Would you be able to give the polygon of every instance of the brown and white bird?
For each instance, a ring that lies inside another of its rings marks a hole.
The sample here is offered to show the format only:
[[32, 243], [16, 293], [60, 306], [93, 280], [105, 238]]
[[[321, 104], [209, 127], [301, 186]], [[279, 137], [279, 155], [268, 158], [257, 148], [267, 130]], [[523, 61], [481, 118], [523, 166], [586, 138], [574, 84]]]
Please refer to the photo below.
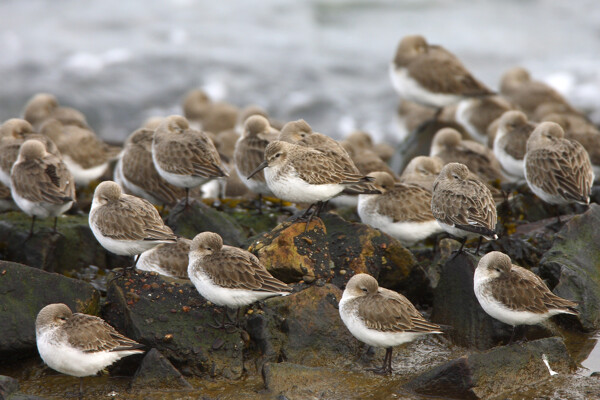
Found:
[[127, 192], [136, 196], [143, 198], [156, 205], [174, 205], [177, 201], [185, 196], [185, 190], [177, 186], [171, 184], [160, 176], [154, 165], [152, 154], [152, 147], [154, 130], [142, 128], [135, 131], [130, 135], [125, 143], [123, 151], [115, 167], [114, 173], [116, 182], [120, 184]]
[[433, 190], [433, 185], [444, 165], [442, 160], [436, 157], [422, 156], [416, 156], [405, 167], [400, 177], [400, 181], [405, 183], [417, 185], [427, 190], [431, 193]]
[[434, 184], [431, 206], [433, 215], [444, 230], [451, 235], [462, 239], [462, 243], [458, 253], [462, 251], [465, 242], [468, 238], [479, 236], [479, 241], [476, 252], [478, 253], [482, 237], [494, 240], [498, 238], [495, 232], [497, 220], [497, 213], [495, 203], [490, 191], [481, 181], [469, 177], [469, 169], [464, 164], [456, 163], [449, 163], [443, 168]]
[[117, 159], [121, 150], [119, 147], [109, 145], [100, 140], [92, 130], [75, 125], [66, 125], [54, 118], [48, 118], [40, 125], [40, 133], [50, 138], [57, 146], [61, 153], [63, 159], [73, 176], [77, 185], [85, 187], [102, 176], [108, 168], [110, 162]]
[[140, 256], [136, 265], [136, 269], [152, 272], [156, 272], [162, 275], [179, 278], [188, 278], [187, 270], [189, 261], [189, 255], [191, 240], [182, 237], [178, 237], [176, 243], [164, 243], [157, 246], [140, 254]]
[[65, 125], [74, 125], [83, 128], [89, 128], [84, 114], [74, 108], [68, 107], [60, 106], [58, 100], [54, 95], [47, 93], [36, 93], [26, 104], [24, 110], [24, 119], [31, 123], [35, 129], [39, 129], [46, 120], [52, 118], [56, 119]]
[[155, 207], [146, 200], [131, 195], [123, 194], [120, 186], [112, 181], [105, 181], [96, 186], [89, 216], [89, 225], [98, 242], [107, 250], [117, 255], [136, 256], [134, 267], [137, 262], [140, 254], [162, 243], [175, 243], [177, 238], [170, 228], [166, 226]]
[[569, 300], [564, 299], [551, 292], [541, 278], [525, 268], [512, 264], [510, 257], [504, 253], [493, 251], [482, 257], [479, 262], [474, 275], [474, 292], [483, 310], [492, 317], [500, 321], [513, 326], [513, 337], [516, 325], [533, 325], [538, 324], [550, 317], [561, 313], [575, 315], [579, 315], [576, 309], [577, 304]]
[[207, 94], [203, 90], [195, 89], [188, 92], [185, 97], [183, 103], [183, 109], [185, 118], [191, 123], [193, 128], [199, 130], [216, 134], [229, 129], [235, 129], [238, 118], [238, 109], [234, 106], [225, 102], [213, 102]]
[[[81, 313], [73, 313], [67, 305], [60, 303], [47, 305], [39, 311], [35, 322], [36, 342], [39, 354], [43, 361], [51, 368], [61, 373], [81, 378], [95, 374], [122, 358], [130, 355], [144, 353], [140, 348], [144, 346], [124, 336], [99, 317]], [[80, 379], [80, 397], [82, 397], [82, 383]]]
[[445, 164], [455, 162], [465, 164], [471, 171], [479, 176], [486, 182], [501, 182], [505, 180], [501, 167], [492, 150], [486, 146], [474, 141], [468, 140], [463, 140], [459, 132], [451, 128], [443, 128], [436, 133], [431, 144], [430, 157], [439, 157]]
[[371, 346], [386, 348], [386, 353], [382, 367], [373, 369], [375, 373], [392, 374], [392, 355], [393, 347], [412, 341], [425, 334], [438, 334], [442, 333], [440, 326], [425, 319], [408, 299], [394, 291], [379, 287], [376, 279], [367, 274], [361, 273], [353, 276], [348, 282], [339, 303], [339, 312], [342, 320], [352, 335], [361, 341]]
[[500, 96], [485, 96], [465, 99], [460, 101], [456, 109], [456, 121], [462, 125], [470, 136], [478, 142], [483, 144], [487, 144], [488, 140], [487, 132], [490, 124], [506, 112], [514, 108], [511, 104]]
[[514, 181], [525, 179], [524, 170], [524, 160], [526, 152], [527, 141], [531, 134], [535, 128], [535, 124], [528, 121], [527, 116], [520, 111], [513, 110], [505, 112], [499, 119], [494, 140], [493, 151], [507, 177]]
[[24, 142], [20, 148], [18, 157], [11, 170], [11, 194], [15, 202], [21, 210], [32, 217], [32, 221], [29, 236], [33, 235], [33, 229], [36, 218], [43, 218], [54, 217], [54, 232], [56, 232], [57, 217], [70, 209], [76, 198], [74, 180], [66, 166], [59, 158], [47, 152], [43, 143], [33, 138]]
[[290, 294], [291, 288], [279, 280], [273, 277], [253, 254], [245, 250], [223, 244], [223, 239], [216, 233], [204, 232], [197, 235], [192, 241], [189, 255], [188, 276], [202, 297], [216, 305], [236, 309], [274, 296], [286, 296]]
[[491, 95], [494, 93], [482, 83], [473, 77], [456, 56], [440, 46], [429, 44], [423, 36], [417, 35], [410, 35], [403, 38], [400, 42], [390, 68], [390, 74], [393, 86], [401, 98], [431, 107], [440, 109], [445, 106], [453, 104], [465, 98]]
[[213, 143], [205, 133], [191, 128], [188, 122], [184, 117], [174, 115], [166, 118], [155, 131], [153, 140], [152, 153], [154, 164], [161, 177], [173, 185], [184, 188], [186, 192], [186, 206], [188, 203], [189, 189], [199, 186], [210, 180], [229, 176], [222, 164], [220, 156]]
[[265, 150], [268, 144], [276, 140], [279, 136], [279, 132], [270, 127], [269, 121], [265, 117], [258, 115], [254, 115], [245, 120], [244, 126], [244, 131], [243, 136], [239, 138], [235, 146], [234, 155], [235, 165], [238, 173], [245, 185], [253, 192], [260, 195], [273, 195], [265, 180], [264, 171], [260, 171], [249, 179], [250, 174], [263, 162]]
[[588, 154], [583, 146], [575, 140], [564, 139], [564, 131], [558, 124], [551, 122], [544, 122], [539, 124], [531, 134], [527, 142], [527, 151], [524, 164], [525, 170], [525, 177], [530, 188], [539, 198], [548, 203], [558, 205], [562, 204], [577, 203], [587, 205], [590, 201], [591, 189], [594, 179], [594, 175]]
[[416, 185], [401, 183], [395, 183], [393, 177], [385, 172], [375, 172], [368, 175], [374, 178], [372, 184], [381, 189], [382, 194], [359, 194], [357, 211], [362, 222], [378, 229], [401, 241], [405, 246], [409, 246], [428, 237], [432, 234], [443, 231], [431, 211], [431, 202], [432, 194], [428, 190]]

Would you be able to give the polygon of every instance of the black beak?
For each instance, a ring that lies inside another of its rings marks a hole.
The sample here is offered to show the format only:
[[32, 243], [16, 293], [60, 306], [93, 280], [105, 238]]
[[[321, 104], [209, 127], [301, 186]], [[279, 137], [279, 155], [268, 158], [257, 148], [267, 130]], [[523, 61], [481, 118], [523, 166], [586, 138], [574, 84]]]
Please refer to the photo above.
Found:
[[252, 178], [253, 176], [268, 166], [268, 164], [267, 160], [265, 160], [260, 164], [259, 164], [257, 168], [253, 171], [250, 174], [247, 178], [248, 179]]

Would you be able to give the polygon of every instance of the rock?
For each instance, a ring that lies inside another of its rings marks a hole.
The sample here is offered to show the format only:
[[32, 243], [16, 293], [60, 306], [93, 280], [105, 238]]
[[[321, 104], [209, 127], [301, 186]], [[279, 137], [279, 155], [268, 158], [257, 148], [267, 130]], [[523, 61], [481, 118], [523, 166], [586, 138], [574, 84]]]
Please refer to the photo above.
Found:
[[[556, 234], [554, 242], [550, 250], [545, 253], [540, 263], [540, 275], [549, 281], [549, 286], [555, 294], [579, 303], [578, 309], [580, 313], [579, 319], [585, 330], [596, 330], [600, 328], [600, 249], [598, 245], [600, 241], [600, 230], [597, 229], [600, 224], [600, 206], [593, 203], [585, 213], [575, 216]], [[565, 320], [565, 318], [573, 324], [573, 318], [560, 316]]]
[[484, 353], [474, 353], [448, 362], [438, 366], [416, 377], [402, 387], [401, 394], [406, 390], [425, 396], [438, 396], [446, 398], [463, 399], [483, 399], [500, 397], [511, 391], [549, 379], [552, 375], [542, 359], [545, 355], [552, 371], [565, 375], [574, 369], [575, 365], [570, 358], [562, 339], [554, 337], [532, 341], [522, 344], [498, 347]]
[[18, 380], [7, 376], [0, 375], [0, 399], [8, 399], [9, 396], [19, 390], [19, 385]]
[[312, 220], [309, 229], [305, 232], [306, 222], [285, 222], [279, 225], [272, 231], [263, 235], [250, 246], [249, 250], [254, 253], [274, 276], [288, 283], [303, 280], [308, 283], [317, 280], [333, 283], [341, 289], [355, 273], [368, 273], [377, 278], [384, 287], [395, 289], [410, 288], [414, 290], [427, 285], [425, 276], [420, 269], [416, 268], [416, 259], [400, 242], [386, 234], [365, 224], [347, 222], [335, 214], [327, 212]]
[[[207, 326], [214, 323], [213, 315], [218, 312], [219, 322], [224, 309], [210, 304], [200, 296], [196, 289], [189, 281], [170, 278], [153, 273], [127, 271], [126, 275], [113, 279], [109, 285], [107, 295], [107, 304], [103, 311], [103, 315], [106, 320], [129, 337], [159, 351], [178, 369], [186, 375], [209, 376], [223, 376], [231, 379], [240, 377], [243, 370], [243, 355], [244, 343], [239, 332], [229, 332]], [[214, 347], [215, 341], [223, 341], [220, 346]]]
[[160, 388], [179, 389], [192, 389], [192, 385], [189, 384], [181, 374], [159, 351], [153, 348], [145, 356], [139, 368], [132, 379], [131, 387], [134, 389]]
[[50, 303], [65, 303], [74, 311], [97, 315], [99, 310], [99, 293], [88, 283], [12, 262], [0, 261], [0, 324], [2, 331], [0, 338], [0, 360], [19, 359], [36, 354], [35, 327], [35, 320], [40, 309]]
[[242, 229], [235, 221], [235, 220], [224, 213], [216, 210], [195, 199], [190, 199], [190, 204], [186, 209], [185, 204], [185, 199], [183, 199], [172, 209], [166, 220], [166, 224], [178, 235], [191, 239], [193, 239], [198, 233], [208, 231], [217, 233], [222, 237], [225, 244], [238, 247], [242, 245], [245, 239], [242, 233]]
[[292, 363], [284, 362], [282, 363], [266, 363], [263, 369], [263, 377], [266, 388], [272, 396], [281, 396], [279, 398], [299, 399], [318, 398], [336, 398], [340, 399], [359, 398], [373, 398], [373, 388], [381, 384], [385, 378], [371, 374], [367, 375], [342, 369], [338, 369], [330, 367], [309, 367]]
[[265, 302], [262, 312], [254, 313], [248, 320], [248, 333], [265, 361], [280, 361], [285, 360], [295, 363], [311, 366], [329, 366], [336, 362], [349, 363], [354, 356], [360, 352], [361, 344], [350, 334], [339, 317], [338, 303], [342, 293], [340, 289], [330, 283], [323, 286], [313, 285], [302, 291], [283, 297], [272, 298]]
[[30, 217], [20, 212], [3, 213], [0, 223], [0, 257], [6, 259], [48, 271], [63, 273], [69, 273], [93, 265], [103, 268], [112, 268], [131, 264], [130, 258], [115, 256], [108, 252], [98, 243], [89, 227], [87, 215], [67, 215], [59, 217], [57, 227], [59, 234], [52, 232], [53, 219], [37, 220], [34, 229], [34, 235], [26, 241], [29, 232], [31, 221]]

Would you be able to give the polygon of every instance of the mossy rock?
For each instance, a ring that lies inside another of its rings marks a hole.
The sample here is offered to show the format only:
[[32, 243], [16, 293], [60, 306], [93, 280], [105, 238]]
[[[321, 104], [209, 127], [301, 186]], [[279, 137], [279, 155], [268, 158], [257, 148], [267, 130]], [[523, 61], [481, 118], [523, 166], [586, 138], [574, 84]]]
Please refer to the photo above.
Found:
[[579, 317], [583, 328], [590, 331], [600, 329], [600, 248], [598, 244], [600, 240], [600, 205], [592, 204], [587, 212], [573, 217], [556, 235], [553, 246], [544, 255], [540, 263], [540, 275], [549, 281], [550, 287], [555, 294], [578, 303]]
[[34, 354], [36, 349], [35, 328], [35, 320], [40, 309], [51, 303], [65, 303], [75, 312], [79, 312], [97, 315], [99, 311], [99, 292], [95, 290], [91, 284], [54, 273], [50, 273], [34, 268], [12, 262], [0, 261], [0, 324], [2, 331], [0, 338], [0, 360], [5, 360], [21, 358]]
[[131, 338], [149, 347], [155, 348], [185, 375], [208, 376], [223, 376], [227, 378], [239, 378], [243, 371], [243, 354], [244, 344], [239, 331], [230, 333], [225, 330], [212, 328], [208, 324], [214, 324], [214, 314], [221, 316], [224, 309], [211, 304], [201, 297], [195, 288], [189, 281], [168, 278], [157, 274], [140, 271], [127, 271], [125, 275], [117, 277], [110, 282], [107, 295], [107, 304], [102, 311], [106, 320]]
[[28, 238], [32, 218], [21, 212], [3, 213], [0, 223], [0, 254], [2, 258], [49, 271], [70, 274], [74, 271], [93, 265], [103, 268], [113, 268], [131, 264], [130, 258], [112, 255], [99, 244], [89, 227], [87, 215], [64, 215], [58, 218], [57, 233], [53, 232], [53, 218], [42, 220], [36, 220], [33, 237]]

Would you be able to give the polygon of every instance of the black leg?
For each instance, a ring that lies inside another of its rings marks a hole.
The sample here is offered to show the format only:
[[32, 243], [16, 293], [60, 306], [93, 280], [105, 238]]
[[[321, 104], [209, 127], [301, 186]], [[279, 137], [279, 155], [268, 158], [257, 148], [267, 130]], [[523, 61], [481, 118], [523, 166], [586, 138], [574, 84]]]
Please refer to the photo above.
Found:
[[58, 217], [56, 217], [54, 218], [53, 233], [56, 233], [57, 231], [57, 221]]
[[323, 205], [323, 202], [320, 201], [316, 203], [316, 205], [315, 209], [309, 216], [305, 226], [305, 232], [307, 232], [308, 228], [309, 225], [315, 215], [319, 213]]
[[185, 189], [186, 191], [186, 197], [185, 208], [188, 208], [189, 204], [189, 188], [186, 187]]
[[385, 372], [389, 374], [393, 373], [392, 372], [392, 353], [393, 349], [394, 348], [390, 347], [386, 349], [387, 364]]
[[132, 265], [132, 268], [135, 268], [139, 259], [141, 255], [141, 253], [137, 255], [136, 255], [134, 259], [134, 261]]
[[482, 242], [483, 236], [480, 236], [479, 239], [477, 247], [475, 253], [475, 255], [478, 255], [479, 254], [479, 250]]
[[259, 193], [257, 201], [257, 207], [258, 215], [262, 215], [263, 214], [262, 209], [263, 199], [263, 195]]
[[36, 215], [32, 216], [32, 220], [30, 228], [30, 231], [28, 236], [27, 239], [31, 238], [33, 236], [35, 220], [36, 220]]
[[452, 257], [449, 259], [451, 260], [455, 259], [457, 256], [463, 252], [463, 249], [467, 239], [466, 237], [463, 237], [461, 241], [460, 239], [461, 245], [461, 246], [458, 251], [456, 251]]
[[509, 341], [508, 345], [512, 344], [515, 337], [516, 331], [516, 326], [513, 326], [513, 328], [510, 340]]

